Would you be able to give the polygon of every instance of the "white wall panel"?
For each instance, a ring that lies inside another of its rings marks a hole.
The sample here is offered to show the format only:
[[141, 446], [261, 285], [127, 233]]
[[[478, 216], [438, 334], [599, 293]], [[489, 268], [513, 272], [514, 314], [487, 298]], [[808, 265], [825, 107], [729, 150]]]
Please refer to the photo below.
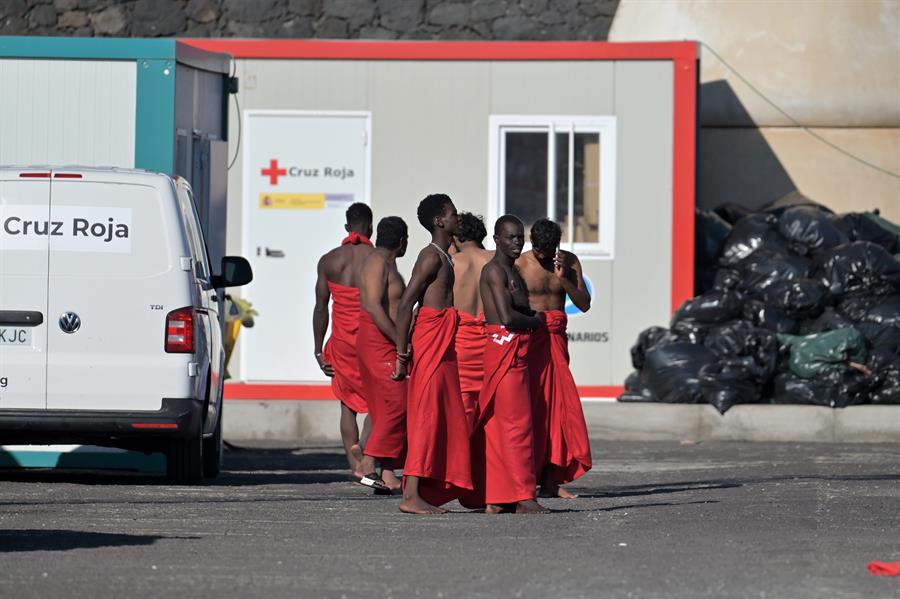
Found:
[[130, 61], [0, 59], [0, 135], [0, 164], [36, 164], [134, 167], [135, 149], [136, 93], [136, 62]]

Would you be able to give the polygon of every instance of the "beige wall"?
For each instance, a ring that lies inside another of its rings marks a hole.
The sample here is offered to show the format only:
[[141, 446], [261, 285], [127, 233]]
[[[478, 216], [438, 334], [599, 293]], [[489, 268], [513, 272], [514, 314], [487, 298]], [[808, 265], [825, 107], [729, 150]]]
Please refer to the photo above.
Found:
[[[705, 0], [622, 0], [610, 31], [610, 41], [693, 40], [704, 42], [782, 109], [803, 124], [852, 153], [900, 175], [900, 0]], [[700, 134], [698, 180], [698, 201], [702, 207], [712, 207], [724, 201], [740, 201], [754, 207], [775, 199], [786, 189], [796, 189], [837, 211], [880, 209], [885, 216], [900, 223], [900, 179], [871, 169], [820, 142], [779, 113], [730, 72], [709, 49], [701, 46]]]
[[[590, 341], [573, 342], [569, 348], [576, 381], [582, 385], [620, 385], [631, 369], [628, 351], [640, 331], [652, 324], [666, 324], [671, 314], [673, 71], [670, 61], [557, 61], [485, 62], [238, 60], [237, 73], [242, 83], [238, 97], [242, 109], [361, 110], [372, 113], [372, 207], [377, 219], [389, 214], [401, 215], [410, 226], [410, 254], [397, 265], [408, 276], [417, 252], [429, 239], [415, 219], [416, 204], [427, 194], [438, 191], [450, 194], [459, 208], [488, 216], [490, 115], [561, 115], [616, 116], [615, 207], [615, 246], [613, 259], [582, 256], [584, 271], [595, 287], [591, 311], [570, 319], [569, 330]], [[229, 172], [228, 219], [228, 244], [232, 252], [240, 252], [242, 229], [242, 152], [238, 152], [237, 161]], [[230, 140], [237, 140], [237, 114], [230, 111]], [[230, 371], [239, 380], [237, 351]], [[298, 329], [292, 322], [276, 323], [287, 331]], [[606, 341], [600, 341], [596, 333], [604, 333]], [[256, 326], [264, 326], [264, 313]], [[297, 316], [307, 322], [309, 314]], [[342, 232], [335, 231], [335, 244]]]

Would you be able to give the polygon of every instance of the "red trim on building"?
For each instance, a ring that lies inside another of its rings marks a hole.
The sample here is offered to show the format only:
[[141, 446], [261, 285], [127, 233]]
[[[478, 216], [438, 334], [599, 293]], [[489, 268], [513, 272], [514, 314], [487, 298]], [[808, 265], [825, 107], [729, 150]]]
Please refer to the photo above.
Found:
[[[336, 400], [330, 385], [312, 384], [232, 383], [226, 383], [224, 387], [224, 398], [228, 400]], [[580, 397], [616, 397], [624, 392], [624, 388], [620, 386], [578, 386]]]
[[204, 50], [231, 54], [235, 58], [276, 59], [351, 60], [533, 60], [538, 61], [561, 60], [659, 60], [696, 59], [695, 42], [614, 42], [538, 41], [509, 42], [493, 41], [474, 42], [470, 41], [391, 41], [335, 40], [222, 39], [191, 38], [178, 40]]
[[697, 85], [697, 56], [675, 59], [673, 63], [674, 82], [673, 143], [674, 147], [673, 158], [672, 273], [671, 305], [673, 313], [686, 300], [694, 296], [694, 249], [695, 205]]

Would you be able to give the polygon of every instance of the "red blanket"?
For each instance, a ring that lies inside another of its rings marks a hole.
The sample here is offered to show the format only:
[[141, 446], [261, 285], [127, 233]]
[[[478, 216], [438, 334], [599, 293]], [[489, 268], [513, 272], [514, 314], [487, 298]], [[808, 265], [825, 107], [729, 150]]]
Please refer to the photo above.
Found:
[[337, 398], [355, 412], [367, 414], [368, 408], [362, 394], [362, 384], [358, 365], [356, 345], [360, 308], [359, 289], [328, 282], [328, 286], [332, 297], [331, 335], [324, 349], [324, 359], [333, 365], [335, 372], [331, 382], [332, 390]]
[[535, 462], [538, 478], [547, 464], [557, 465], [557, 484], [564, 484], [575, 480], [591, 468], [592, 462], [588, 433], [577, 388], [569, 368], [568, 343], [566, 333], [567, 315], [561, 311], [549, 311], [541, 313], [545, 325], [532, 334], [528, 357], [532, 398], [534, 408], [535, 446]]
[[361, 308], [359, 319], [358, 344], [357, 342], [359, 368], [362, 378], [363, 394], [367, 402], [372, 425], [372, 429], [365, 447], [365, 454], [378, 458], [399, 459], [404, 455], [406, 444], [406, 435], [407, 385], [406, 381], [393, 381], [390, 376], [396, 365], [396, 347], [393, 341], [387, 338], [377, 326], [367, 311]]
[[533, 428], [527, 363], [529, 335], [524, 333], [511, 333], [501, 326], [488, 324], [486, 328], [486, 342], [484, 352], [484, 386], [479, 398], [480, 414], [472, 437], [473, 477], [476, 491], [460, 500], [468, 508], [488, 504], [506, 504], [535, 498], [536, 479], [533, 458]]
[[413, 363], [408, 386], [407, 430], [408, 448], [404, 474], [420, 477], [419, 492], [424, 500], [437, 507], [456, 498], [461, 494], [472, 489], [470, 466], [469, 437], [460, 391], [454, 340], [458, 317], [454, 308], [439, 310], [422, 306], [418, 311], [412, 339]]
[[475, 317], [463, 311], [459, 311], [459, 327], [456, 334], [456, 349], [461, 393], [470, 432], [478, 415], [478, 399], [482, 386], [484, 369], [483, 364], [484, 347], [486, 339], [484, 317], [483, 313]]

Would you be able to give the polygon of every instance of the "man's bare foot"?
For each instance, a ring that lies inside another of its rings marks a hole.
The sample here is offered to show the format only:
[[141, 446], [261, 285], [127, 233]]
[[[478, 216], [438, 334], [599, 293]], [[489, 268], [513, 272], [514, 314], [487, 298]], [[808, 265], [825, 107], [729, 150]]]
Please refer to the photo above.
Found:
[[392, 470], [382, 468], [381, 475], [382, 479], [385, 484], [392, 492], [396, 493], [400, 491], [402, 487], [401, 481], [395, 474]]
[[485, 506], [484, 513], [494, 515], [504, 513], [509, 513], [513, 512], [509, 505], [497, 504], [489, 504]]
[[525, 500], [517, 503], [515, 512], [518, 514], [545, 514], [550, 513], [550, 510], [542, 506], [536, 500]]
[[557, 492], [557, 497], [565, 499], [574, 499], [578, 498], [578, 495], [573, 493], [562, 487], [558, 487]]
[[358, 479], [363, 477], [367, 472], [362, 471], [361, 463], [364, 457], [362, 450], [359, 444], [353, 444], [350, 449], [350, 455], [354, 462], [352, 469], [353, 476]]
[[421, 497], [415, 496], [417, 497], [404, 497], [399, 506], [400, 511], [405, 513], [421, 515], [431, 515], [444, 514], [448, 512], [448, 510], [434, 506], [426, 502]]
[[538, 496], [542, 498], [552, 498], [575, 499], [579, 496], [571, 492], [560, 486], [555, 485], [553, 486], [542, 486]]

